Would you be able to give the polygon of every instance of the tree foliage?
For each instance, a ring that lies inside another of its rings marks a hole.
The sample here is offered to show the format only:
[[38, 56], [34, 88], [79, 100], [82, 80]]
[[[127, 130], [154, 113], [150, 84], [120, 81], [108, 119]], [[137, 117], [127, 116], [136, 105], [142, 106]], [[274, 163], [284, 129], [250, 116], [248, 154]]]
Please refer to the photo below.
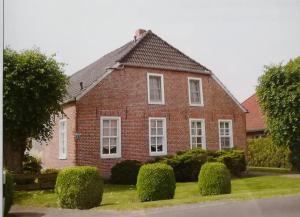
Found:
[[259, 83], [257, 90], [258, 99], [261, 107], [265, 115], [268, 131], [273, 138], [273, 142], [279, 145], [288, 145], [292, 152], [292, 156], [291, 161], [293, 168], [299, 170], [300, 168], [300, 57], [297, 57], [284, 65], [282, 64], [267, 66], [266, 65], [264, 73], [259, 79]]
[[[4, 140], [7, 146], [14, 146], [15, 150], [22, 151], [24, 147], [28, 138], [33, 138], [39, 140], [46, 140], [52, 136], [52, 129], [54, 122], [53, 115], [58, 114], [61, 110], [61, 103], [66, 92], [66, 87], [68, 83], [68, 79], [63, 72], [63, 64], [56, 61], [53, 56], [48, 57], [37, 49], [19, 52], [6, 48], [4, 51], [4, 74], [3, 78], [4, 82], [3, 97], [4, 95], [3, 108], [4, 130]], [[23, 146], [21, 148], [16, 146]]]

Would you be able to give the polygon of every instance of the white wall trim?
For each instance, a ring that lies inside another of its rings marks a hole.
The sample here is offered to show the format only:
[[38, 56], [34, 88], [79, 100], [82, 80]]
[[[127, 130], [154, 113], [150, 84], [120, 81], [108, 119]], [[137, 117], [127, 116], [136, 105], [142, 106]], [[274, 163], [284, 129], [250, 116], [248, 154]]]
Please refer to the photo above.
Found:
[[[67, 149], [68, 143], [67, 139], [68, 131], [67, 119], [60, 119], [59, 122], [59, 130], [58, 128], [59, 134], [59, 158], [60, 160], [64, 160], [67, 159], [67, 153], [68, 147]], [[65, 153], [62, 153], [62, 147], [64, 144], [62, 144], [61, 139], [61, 123], [64, 122], [65, 122], [65, 127], [64, 131], [65, 129], [64, 135], [65, 147]]]
[[[203, 91], [202, 83], [202, 79], [201, 78], [193, 77], [188, 77], [188, 89], [189, 105], [192, 106], [204, 106]], [[190, 85], [190, 80], [195, 80], [199, 81], [200, 98], [200, 102], [199, 104], [197, 103], [192, 103], [191, 100]]]
[[221, 143], [220, 127], [220, 122], [229, 122], [230, 134], [230, 148], [233, 148], [234, 147], [233, 138], [233, 121], [230, 119], [218, 119], [218, 127], [219, 143], [219, 149], [222, 150]]
[[205, 150], [206, 148], [207, 150], [206, 136], [205, 121], [205, 119], [191, 118], [189, 120], [189, 130], [190, 134], [189, 132], [190, 138], [190, 149], [194, 148], [192, 146], [192, 135], [191, 131], [192, 121], [199, 121], [201, 122], [203, 127], [202, 128], [203, 137], [202, 135], [203, 141], [203, 143], [201, 148]]
[[[164, 105], [165, 103], [164, 86], [164, 78], [163, 74], [153, 73], [149, 73], [148, 71], [147, 76], [147, 81], [148, 97], [148, 104], [159, 105]], [[150, 81], [149, 77], [152, 76], [160, 77], [161, 81], [161, 85], [162, 97], [162, 101], [160, 102], [151, 102], [150, 95]]]
[[248, 112], [247, 109], [244, 108], [239, 102], [230, 92], [221, 81], [217, 78], [215, 74], [211, 73], [212, 78], [216, 81], [219, 85], [232, 99], [239, 107], [243, 112]]
[[[167, 133], [166, 122], [166, 118], [164, 117], [149, 117], [149, 127], [148, 131], [149, 143], [149, 156], [160, 156], [167, 155]], [[163, 120], [163, 132], [164, 136], [163, 141], [163, 152], [151, 152], [151, 120]]]
[[[100, 156], [102, 159], [117, 158], [121, 158], [121, 148], [122, 144], [121, 139], [122, 135], [121, 137], [121, 117], [119, 116], [101, 116], [100, 119]], [[117, 142], [117, 150], [115, 154], [103, 154], [103, 148], [102, 150], [103, 144], [102, 140], [103, 136], [103, 120], [116, 120], [118, 121], [117, 126], [118, 124], [117, 137], [118, 137]]]

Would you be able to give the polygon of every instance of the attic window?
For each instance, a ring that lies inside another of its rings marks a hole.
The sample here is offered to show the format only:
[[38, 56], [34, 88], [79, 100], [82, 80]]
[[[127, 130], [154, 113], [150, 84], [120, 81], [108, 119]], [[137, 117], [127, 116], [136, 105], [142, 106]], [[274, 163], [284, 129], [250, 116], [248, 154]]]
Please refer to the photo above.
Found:
[[164, 95], [164, 84], [163, 75], [161, 74], [157, 74], [149, 73], [147, 74], [148, 86], [148, 103], [151, 104], [165, 104]]

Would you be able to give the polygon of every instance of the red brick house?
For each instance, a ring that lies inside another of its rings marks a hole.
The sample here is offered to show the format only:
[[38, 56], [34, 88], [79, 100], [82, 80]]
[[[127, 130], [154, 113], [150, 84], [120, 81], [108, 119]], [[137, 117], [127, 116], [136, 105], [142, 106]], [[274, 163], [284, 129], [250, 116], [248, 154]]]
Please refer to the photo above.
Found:
[[112, 166], [117, 162], [127, 159], [146, 161], [161, 155], [173, 154], [179, 151], [197, 147], [201, 147], [205, 149], [222, 149], [233, 148], [246, 149], [246, 130], [245, 114], [246, 110], [229, 92], [210, 70], [184, 54], [150, 31], [138, 30], [135, 34], [134, 39], [123, 46], [109, 53], [71, 76], [67, 95], [64, 104], [64, 115], [56, 117], [56, 124], [54, 128], [54, 137], [42, 151], [42, 159], [44, 166], [48, 168], [75, 165], [96, 165], [104, 174], [108, 175]]
[[247, 138], [258, 138], [264, 136], [265, 136], [265, 132], [266, 126], [264, 121], [263, 114], [259, 105], [256, 94], [254, 94], [245, 100], [242, 104], [248, 111], [246, 115], [246, 124]]

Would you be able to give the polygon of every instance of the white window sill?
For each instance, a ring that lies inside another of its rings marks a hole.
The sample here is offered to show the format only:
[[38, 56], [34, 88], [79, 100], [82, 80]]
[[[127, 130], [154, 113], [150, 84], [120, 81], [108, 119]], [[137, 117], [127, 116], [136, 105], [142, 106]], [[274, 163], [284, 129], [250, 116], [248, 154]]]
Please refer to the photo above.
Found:
[[59, 160], [67, 160], [67, 157], [59, 157]]
[[150, 152], [149, 155], [152, 156], [165, 156], [168, 154], [165, 152]]
[[165, 103], [163, 102], [148, 102], [149, 105], [165, 105]]
[[203, 107], [204, 106], [203, 102], [202, 104], [193, 104], [195, 103], [191, 104], [190, 102], [190, 106], [197, 107]]
[[101, 159], [110, 159], [117, 158], [121, 158], [121, 154], [101, 154], [100, 158], [101, 156]]

